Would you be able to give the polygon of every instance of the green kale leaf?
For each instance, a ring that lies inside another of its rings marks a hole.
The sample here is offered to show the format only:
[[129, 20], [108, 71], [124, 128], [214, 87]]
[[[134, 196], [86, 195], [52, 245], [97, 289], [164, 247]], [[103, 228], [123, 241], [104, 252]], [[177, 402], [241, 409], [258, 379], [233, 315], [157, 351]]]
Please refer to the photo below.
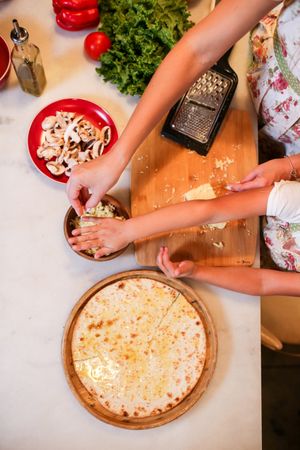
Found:
[[106, 80], [114, 83], [123, 94], [142, 95], [154, 72], [162, 60], [184, 33], [193, 25], [189, 18], [186, 0], [102, 0], [100, 6], [102, 22], [99, 29], [107, 34], [112, 41], [112, 48], [101, 56], [101, 66], [95, 70]]

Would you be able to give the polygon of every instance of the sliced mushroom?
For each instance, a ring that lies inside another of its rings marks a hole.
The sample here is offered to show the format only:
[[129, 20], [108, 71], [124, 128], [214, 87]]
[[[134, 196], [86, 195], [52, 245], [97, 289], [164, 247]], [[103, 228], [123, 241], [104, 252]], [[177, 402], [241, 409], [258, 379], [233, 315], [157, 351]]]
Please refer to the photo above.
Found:
[[48, 161], [52, 159], [53, 157], [57, 157], [58, 155], [58, 150], [56, 147], [52, 147], [48, 146], [44, 147], [40, 146], [37, 151], [37, 155], [39, 158], [43, 158]]
[[63, 139], [64, 137], [64, 129], [56, 127], [55, 127], [53, 132], [55, 136], [59, 139]]
[[77, 158], [79, 151], [80, 153], [81, 149], [80, 145], [75, 145], [75, 146], [69, 149], [70, 156], [71, 154], [74, 159], [75, 155]]
[[65, 116], [64, 118], [63, 112], [57, 112], [56, 115], [56, 121], [58, 125], [59, 125], [61, 129], [65, 130], [67, 126], [69, 121], [67, 123]]
[[65, 167], [61, 164], [58, 163], [54, 161], [50, 161], [46, 163], [46, 166], [51, 173], [56, 176], [58, 176], [64, 173], [65, 171]]
[[54, 116], [49, 116], [45, 118], [42, 123], [42, 129], [45, 131], [50, 129], [53, 128], [56, 122], [56, 117]]
[[95, 159], [102, 154], [104, 147], [104, 143], [100, 141], [95, 141], [92, 148], [91, 153], [92, 158]]
[[57, 176], [63, 173], [70, 175], [73, 165], [80, 164], [95, 159], [103, 153], [105, 146], [111, 141], [111, 130], [109, 126], [105, 126], [101, 129], [97, 128], [90, 122], [84, 119], [83, 115], [76, 115], [76, 113], [70, 112], [58, 111], [55, 116], [50, 116], [44, 119], [42, 126], [43, 126], [42, 143], [37, 150], [37, 157], [44, 158], [47, 162], [46, 166], [51, 173]]
[[80, 149], [76, 148], [72, 151], [67, 151], [64, 156], [63, 161], [67, 163], [66, 164], [72, 159], [72, 160], [77, 161], [79, 150]]
[[89, 142], [90, 138], [90, 134], [89, 134], [88, 130], [84, 129], [86, 128], [82, 128], [78, 130], [78, 134], [82, 141], [85, 142]]
[[78, 159], [79, 163], [81, 163], [86, 162], [91, 160], [90, 151], [89, 149], [78, 153]]
[[75, 131], [75, 127], [77, 126], [78, 121], [80, 121], [83, 116], [78, 116], [68, 125], [64, 133], [64, 139], [67, 143], [70, 137], [74, 142], [79, 143], [81, 139], [80, 138], [79, 134]]
[[78, 164], [77, 160], [72, 158], [69, 158], [68, 161], [68, 169], [70, 169], [76, 165]]
[[58, 142], [60, 138], [55, 135], [53, 129], [50, 129], [45, 131], [45, 138], [48, 143], [58, 143]]
[[37, 154], [38, 158], [43, 158], [44, 156], [43, 157], [44, 150], [44, 146], [39, 146], [37, 150]]
[[57, 159], [57, 163], [62, 164], [68, 152], [68, 146], [65, 145], [62, 149], [60, 154], [58, 158]]
[[62, 111], [61, 114], [64, 119], [69, 122], [75, 118], [76, 114], [75, 112], [66, 112]]
[[110, 142], [111, 138], [111, 128], [108, 126], [104, 126], [101, 131], [101, 139], [104, 143], [105, 147]]

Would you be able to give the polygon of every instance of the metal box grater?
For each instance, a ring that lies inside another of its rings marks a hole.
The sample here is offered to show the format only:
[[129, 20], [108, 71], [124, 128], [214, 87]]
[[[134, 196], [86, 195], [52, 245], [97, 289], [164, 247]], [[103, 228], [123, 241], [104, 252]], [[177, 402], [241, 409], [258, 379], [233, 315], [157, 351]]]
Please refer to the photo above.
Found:
[[195, 150], [202, 155], [206, 155], [210, 147], [228, 109], [236, 88], [238, 82], [238, 78], [236, 74], [229, 65], [228, 60], [231, 50], [231, 48], [215, 65], [198, 79], [181, 99], [170, 111], [161, 132], [162, 135], [175, 141], [188, 148]]

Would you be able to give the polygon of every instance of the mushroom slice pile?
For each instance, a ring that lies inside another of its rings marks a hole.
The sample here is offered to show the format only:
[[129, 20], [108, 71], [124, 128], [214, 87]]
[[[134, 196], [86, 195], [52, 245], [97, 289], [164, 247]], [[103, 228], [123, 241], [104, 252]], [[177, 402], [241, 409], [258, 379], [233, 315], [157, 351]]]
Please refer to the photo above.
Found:
[[42, 125], [43, 132], [41, 145], [37, 148], [37, 156], [46, 161], [46, 166], [51, 173], [56, 176], [64, 174], [69, 176], [74, 165], [83, 163], [95, 159], [103, 153], [104, 149], [109, 143], [111, 139], [111, 130], [109, 126], [105, 126], [101, 129], [97, 128], [82, 115], [78, 115], [72, 112], [57, 111], [55, 116], [48, 116], [43, 120]]

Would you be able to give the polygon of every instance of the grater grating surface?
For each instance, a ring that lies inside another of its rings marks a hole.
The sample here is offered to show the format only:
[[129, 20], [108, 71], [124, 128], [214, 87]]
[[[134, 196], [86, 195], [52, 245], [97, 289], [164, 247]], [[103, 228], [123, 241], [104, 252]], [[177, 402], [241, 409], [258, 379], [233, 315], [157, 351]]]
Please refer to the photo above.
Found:
[[196, 81], [183, 98], [179, 104], [172, 120], [170, 124], [173, 129], [186, 135], [204, 144], [208, 142], [212, 131], [228, 92], [232, 85], [232, 80], [224, 75], [217, 72], [211, 69], [205, 73]]

